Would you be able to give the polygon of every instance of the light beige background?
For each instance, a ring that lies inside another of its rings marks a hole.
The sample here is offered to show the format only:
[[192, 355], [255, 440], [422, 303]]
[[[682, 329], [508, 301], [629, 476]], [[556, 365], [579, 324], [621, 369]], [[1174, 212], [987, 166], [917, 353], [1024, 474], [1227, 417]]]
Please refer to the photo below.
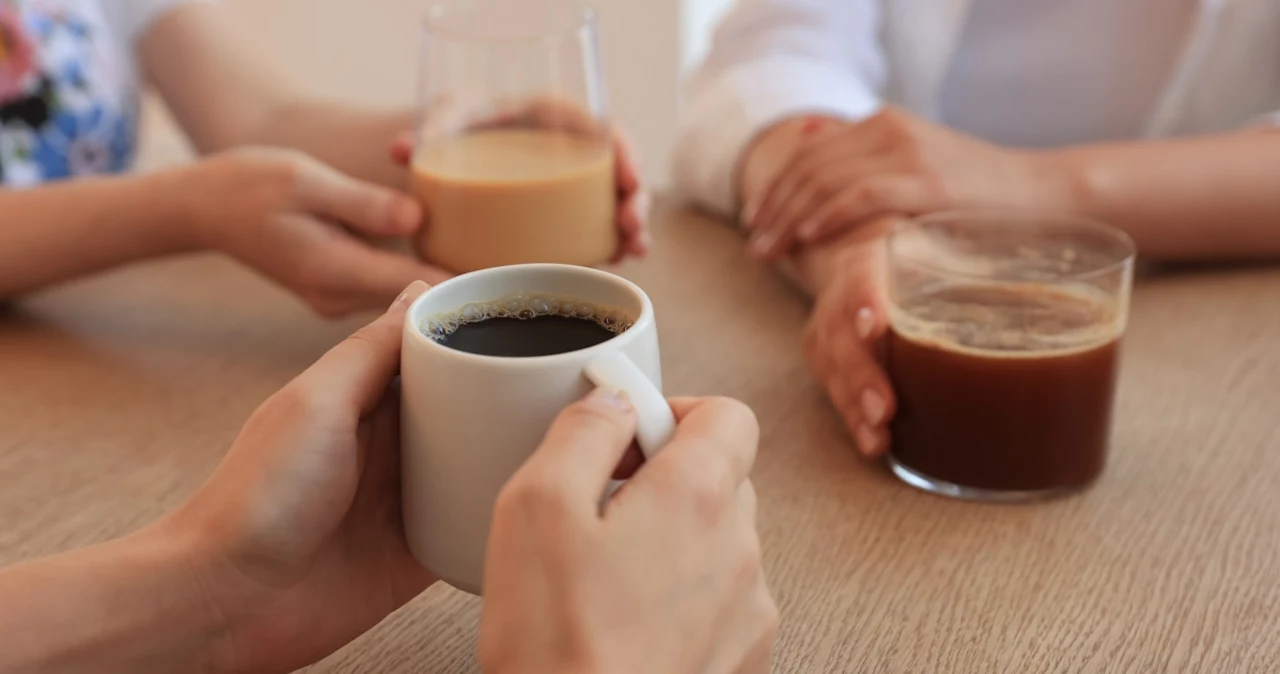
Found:
[[[381, 106], [410, 106], [414, 98], [420, 19], [432, 0], [220, 0], [239, 17], [255, 48], [308, 91], [345, 101]], [[614, 114], [636, 139], [648, 178], [658, 187], [666, 183], [669, 152], [674, 138], [680, 74], [704, 53], [711, 26], [732, 0], [589, 0], [599, 14], [602, 46]], [[146, 164], [152, 167], [179, 161], [187, 156], [184, 142], [156, 105], [152, 104], [144, 143]]]

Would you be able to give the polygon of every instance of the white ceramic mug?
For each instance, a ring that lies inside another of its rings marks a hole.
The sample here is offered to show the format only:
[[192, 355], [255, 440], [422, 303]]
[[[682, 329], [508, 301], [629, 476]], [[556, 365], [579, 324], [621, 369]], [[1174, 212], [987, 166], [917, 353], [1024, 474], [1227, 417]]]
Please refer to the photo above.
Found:
[[[556, 414], [598, 385], [625, 391], [639, 415], [637, 441], [647, 458], [669, 441], [676, 422], [662, 394], [658, 340], [652, 302], [637, 285], [604, 271], [568, 265], [530, 264], [487, 269], [460, 276], [431, 288], [412, 304], [404, 327], [402, 362], [402, 472], [404, 524], [408, 544], [415, 557], [441, 579], [462, 590], [480, 595], [486, 545], [495, 499], [501, 488], [537, 447]], [[620, 310], [633, 321], [631, 327], [600, 344], [576, 351], [539, 357], [505, 357], [481, 355], [454, 350], [427, 336], [423, 328], [433, 317], [450, 314], [471, 303], [501, 299], [516, 293], [548, 295]]]

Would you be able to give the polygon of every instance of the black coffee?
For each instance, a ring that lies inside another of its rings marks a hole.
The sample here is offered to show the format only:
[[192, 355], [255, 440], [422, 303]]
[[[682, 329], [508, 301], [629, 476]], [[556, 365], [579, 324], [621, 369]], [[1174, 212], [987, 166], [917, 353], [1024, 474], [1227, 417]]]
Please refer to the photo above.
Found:
[[605, 342], [630, 327], [632, 320], [618, 310], [602, 308], [587, 302], [537, 295], [520, 294], [493, 301], [469, 304], [449, 314], [430, 318], [423, 327], [425, 334], [445, 346], [468, 353], [505, 357], [533, 357], [559, 354], [584, 349]]

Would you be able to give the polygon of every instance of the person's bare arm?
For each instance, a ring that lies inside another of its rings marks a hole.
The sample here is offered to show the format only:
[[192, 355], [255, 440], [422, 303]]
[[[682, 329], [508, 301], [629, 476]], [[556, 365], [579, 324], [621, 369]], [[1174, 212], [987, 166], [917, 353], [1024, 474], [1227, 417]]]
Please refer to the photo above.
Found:
[[402, 189], [407, 181], [405, 170], [389, 161], [388, 150], [398, 135], [413, 127], [413, 112], [362, 109], [316, 100], [300, 92], [253, 53], [235, 24], [216, 3], [191, 3], [167, 12], [149, 28], [138, 44], [140, 62], [198, 151], [207, 153], [242, 145], [271, 145], [298, 149], [350, 176]]
[[360, 238], [410, 235], [420, 224], [420, 208], [412, 199], [382, 186], [356, 181], [298, 152], [274, 149], [244, 149], [224, 152], [185, 166], [138, 176], [82, 179], [21, 190], [0, 188], [0, 300], [123, 264], [185, 251], [207, 250], [225, 253], [296, 293], [322, 316], [337, 316], [384, 305], [413, 280], [442, 281], [449, 274], [399, 254], [369, 246]]
[[[1145, 257], [1167, 259], [1273, 258], [1280, 256], [1280, 193], [1272, 185], [1280, 167], [1280, 133], [1256, 129], [1189, 138], [1097, 144], [1030, 152], [994, 146], [894, 110], [862, 125], [830, 121], [822, 130], [804, 134], [805, 118], [790, 119], [762, 133], [742, 156], [737, 183], [747, 212], [765, 202], [773, 217], [756, 228], [754, 243], [790, 242], [796, 234], [802, 248], [824, 248], [834, 232], [863, 227], [869, 215], [906, 215], [958, 208], [1035, 208], [1076, 213], [1100, 219], [1128, 231]], [[788, 185], [778, 191], [813, 199], [813, 205], [792, 202], [780, 210], [769, 192], [789, 174]], [[841, 143], [849, 147], [878, 147], [870, 156], [853, 151], [831, 163]], [[868, 190], [869, 180], [894, 180], [894, 190]], [[823, 225], [809, 237], [793, 230], [816, 221]], [[876, 194], [884, 203], [866, 203], [858, 194]], [[865, 142], [857, 134], [876, 134], [876, 143]], [[880, 165], [893, 168], [889, 175], [869, 168]], [[778, 210], [799, 214], [778, 218]]]
[[1061, 167], [1070, 182], [1072, 210], [1124, 228], [1133, 237], [1141, 254], [1156, 259], [1215, 260], [1234, 258], [1272, 258], [1280, 256], [1280, 191], [1276, 187], [1276, 176], [1280, 175], [1280, 133], [1257, 129], [1219, 135], [1158, 141], [1105, 144], [1045, 152], [1043, 160]]
[[139, 177], [95, 178], [53, 184], [26, 190], [0, 189], [0, 292], [0, 299], [119, 265], [188, 250], [194, 245], [176, 213], [175, 197], [182, 193], [183, 185], [175, 179], [175, 174], [153, 174]]
[[224, 623], [212, 604], [204, 598], [196, 567], [198, 558], [179, 536], [160, 534], [153, 527], [125, 538], [0, 570], [0, 635], [5, 645], [0, 651], [0, 671], [12, 673], [52, 672], [98, 674], [169, 670], [176, 665], [186, 672], [218, 671], [222, 638], [230, 625]]

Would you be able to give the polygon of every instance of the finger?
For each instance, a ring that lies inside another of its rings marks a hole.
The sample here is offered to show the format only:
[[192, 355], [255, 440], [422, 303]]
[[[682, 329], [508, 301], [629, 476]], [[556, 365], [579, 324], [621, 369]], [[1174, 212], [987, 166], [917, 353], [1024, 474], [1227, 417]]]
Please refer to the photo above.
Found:
[[358, 443], [360, 479], [353, 509], [374, 509], [387, 500], [396, 496], [399, 490], [399, 425], [400, 393], [394, 380], [388, 385], [373, 411], [362, 420]]
[[315, 254], [323, 259], [317, 263], [323, 267], [325, 275], [321, 282], [324, 289], [333, 294], [350, 300], [350, 310], [366, 309], [385, 305], [405, 287], [418, 279], [434, 286], [452, 277], [449, 273], [405, 255], [373, 247], [348, 235], [342, 234], [327, 242], [322, 250]]
[[595, 137], [603, 139], [609, 131], [608, 127], [588, 109], [572, 100], [548, 96], [525, 100], [508, 106], [471, 126], [472, 130], [480, 130], [506, 128], [531, 128], [566, 131], [576, 135]]
[[850, 227], [884, 214], [911, 215], [931, 210], [936, 203], [930, 191], [921, 181], [906, 175], [874, 175], [855, 180], [834, 197], [818, 207], [813, 213], [805, 217], [797, 232], [797, 236], [802, 243], [810, 243], [824, 239], [844, 231]]
[[801, 179], [794, 169], [801, 164], [804, 157], [813, 152], [814, 148], [826, 145], [839, 145], [842, 131], [847, 125], [834, 123], [813, 128], [806, 134], [802, 134], [790, 156], [762, 193], [745, 204], [742, 215], [743, 223], [748, 229], [757, 230], [764, 229], [771, 218], [778, 201], [784, 199]]
[[541, 443], [513, 480], [527, 480], [550, 485], [565, 496], [568, 503], [596, 513], [600, 498], [635, 437], [637, 420], [634, 408], [622, 392], [606, 388], [598, 388], [583, 399], [564, 409], [553, 422]]
[[829, 166], [846, 160], [881, 154], [888, 136], [881, 121], [881, 115], [877, 114], [864, 120], [850, 124], [833, 124], [821, 126], [802, 136], [793, 154], [779, 175], [778, 188], [769, 203], [761, 202], [748, 210], [754, 214], [750, 227], [764, 230], [774, 225], [778, 217], [777, 210], [795, 188], [795, 184], [826, 170]]
[[795, 174], [797, 182], [783, 201], [775, 205], [767, 220], [762, 217], [758, 226], [760, 235], [755, 243], [755, 253], [766, 259], [777, 259], [788, 253], [802, 233], [812, 230], [815, 213], [826, 207], [835, 195], [845, 190], [844, 185], [861, 182], [869, 177], [902, 170], [902, 158], [894, 154], [879, 154], [862, 151], [862, 145], [854, 139], [834, 146], [817, 146], [790, 169]]
[[758, 512], [758, 495], [750, 479], [747, 479], [738, 487], [737, 498], [738, 511], [744, 521], [749, 523], [753, 528], [756, 524]]
[[619, 248], [615, 259], [619, 260], [629, 254], [639, 257], [648, 253], [651, 245], [648, 224], [650, 205], [650, 198], [647, 192], [637, 192], [620, 204], [617, 219], [617, 225], [620, 233]]
[[339, 221], [355, 230], [368, 234], [383, 236], [408, 235], [419, 227], [422, 216], [421, 208], [414, 199], [397, 191], [354, 179], [320, 162], [308, 161], [298, 166], [296, 192], [299, 205], [309, 212]]
[[327, 409], [352, 410], [359, 417], [372, 411], [384, 395], [389, 384], [399, 369], [402, 327], [409, 304], [429, 288], [425, 282], [416, 281], [405, 288], [384, 314], [329, 351], [296, 380], [295, 384], [309, 391], [313, 396], [327, 398], [333, 404]]
[[753, 253], [760, 258], [768, 260], [777, 260], [790, 252], [796, 240], [796, 233], [801, 222], [800, 217], [820, 207], [824, 200], [821, 182], [825, 178], [816, 178], [797, 184], [783, 203], [778, 206], [770, 219], [761, 223], [750, 243]]
[[414, 143], [413, 134], [406, 132], [399, 135], [393, 142], [390, 148], [390, 156], [393, 162], [402, 167], [407, 167], [411, 163]]
[[897, 156], [890, 144], [890, 137], [879, 116], [875, 116], [835, 129], [838, 133], [813, 134], [805, 138], [798, 148], [795, 165], [799, 171], [827, 165], [834, 161], [880, 156]]
[[624, 131], [615, 128], [612, 132], [617, 186], [621, 194], [625, 196], [630, 195], [640, 190], [641, 184], [638, 154], [633, 143]]
[[[864, 331], [854, 338], [829, 342], [827, 348], [835, 350], [830, 359], [838, 365], [826, 375], [827, 388], [835, 405], [861, 452], [868, 457], [878, 456], [884, 449], [882, 433], [896, 411], [896, 399], [890, 382], [882, 366], [876, 337], [863, 338]], [[867, 321], [866, 315], [871, 311], [867, 306], [857, 310], [860, 317], [854, 320], [861, 322]]]
[[753, 411], [742, 402], [728, 398], [714, 397], [691, 402], [676, 401], [680, 409], [673, 408], [677, 414], [677, 428], [670, 443], [638, 471], [632, 481], [658, 483], [695, 488], [724, 489], [730, 496], [748, 476], [754, 463], [759, 439], [759, 426]]

